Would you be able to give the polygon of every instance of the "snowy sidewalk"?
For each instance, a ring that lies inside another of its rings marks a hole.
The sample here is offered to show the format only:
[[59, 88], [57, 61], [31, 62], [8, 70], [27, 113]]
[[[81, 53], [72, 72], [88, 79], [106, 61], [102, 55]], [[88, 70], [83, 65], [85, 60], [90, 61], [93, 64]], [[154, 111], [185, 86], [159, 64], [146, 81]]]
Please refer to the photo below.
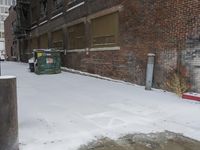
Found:
[[103, 136], [114, 138], [129, 133], [147, 133], [167, 130], [178, 133], [182, 133], [186, 136], [200, 140], [200, 103], [185, 101], [179, 98], [174, 94], [161, 91], [162, 90], [145, 91], [143, 87], [130, 85], [123, 83], [118, 83], [70, 73], [64, 72], [57, 75], [36, 75], [28, 71], [28, 64], [8, 62], [3, 62], [2, 67], [2, 73], [5, 75], [16, 75], [18, 82], [18, 101], [19, 121], [21, 150], [74, 150], [82, 144], [85, 144], [96, 137]]

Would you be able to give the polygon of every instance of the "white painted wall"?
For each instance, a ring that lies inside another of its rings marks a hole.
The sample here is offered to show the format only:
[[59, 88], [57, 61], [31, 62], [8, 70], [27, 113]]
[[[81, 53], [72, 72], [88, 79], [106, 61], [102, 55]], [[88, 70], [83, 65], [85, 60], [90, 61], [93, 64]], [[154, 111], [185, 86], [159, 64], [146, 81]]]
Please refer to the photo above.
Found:
[[0, 51], [3, 50], [5, 50], [5, 43], [4, 42], [0, 42]]

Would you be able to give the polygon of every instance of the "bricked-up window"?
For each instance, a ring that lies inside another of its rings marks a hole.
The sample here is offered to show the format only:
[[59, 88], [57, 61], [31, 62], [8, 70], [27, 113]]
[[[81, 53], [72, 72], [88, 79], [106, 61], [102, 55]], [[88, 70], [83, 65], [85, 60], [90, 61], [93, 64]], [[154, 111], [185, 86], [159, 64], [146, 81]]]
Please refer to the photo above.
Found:
[[39, 48], [43, 49], [47, 49], [48, 47], [48, 34], [46, 33], [44, 34], [39, 37], [40, 43], [40, 47]]
[[38, 44], [37, 37], [35, 37], [31, 39], [31, 52], [33, 49], [37, 49], [38, 48]]
[[109, 46], [109, 47], [118, 45], [118, 25], [119, 27], [118, 18], [118, 13], [113, 13], [111, 14], [97, 18], [93, 19], [91, 22], [92, 30], [91, 28], [92, 34], [92, 47], [105, 47]]
[[53, 5], [54, 9], [58, 9], [62, 7], [63, 6], [63, 2], [65, 1], [62, 0], [53, 0]]
[[85, 0], [68, 0], [68, 8], [69, 8], [79, 5], [81, 3], [85, 2]]
[[80, 24], [75, 25], [68, 28], [68, 36], [69, 42], [68, 40], [69, 49], [81, 49], [85, 48], [86, 44], [85, 46], [85, 27], [84, 23], [80, 23]]
[[45, 17], [47, 14], [47, 0], [41, 0], [40, 3], [40, 13], [41, 17]]
[[63, 34], [62, 30], [59, 30], [52, 33], [52, 47], [58, 49], [63, 49]]

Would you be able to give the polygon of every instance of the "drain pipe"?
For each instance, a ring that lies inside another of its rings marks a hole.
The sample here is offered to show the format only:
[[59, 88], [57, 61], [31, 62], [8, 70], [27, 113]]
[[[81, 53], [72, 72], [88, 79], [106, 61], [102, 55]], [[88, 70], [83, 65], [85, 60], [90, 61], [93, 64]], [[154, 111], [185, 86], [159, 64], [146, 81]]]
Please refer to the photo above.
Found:
[[147, 66], [146, 77], [146, 85], [145, 89], [147, 90], [151, 90], [152, 86], [153, 78], [154, 66], [155, 58], [155, 54], [151, 53], [149, 53], [148, 56]]
[[18, 128], [17, 109], [17, 102], [16, 83], [16, 77], [10, 76], [0, 76], [0, 150], [19, 150], [18, 139]]

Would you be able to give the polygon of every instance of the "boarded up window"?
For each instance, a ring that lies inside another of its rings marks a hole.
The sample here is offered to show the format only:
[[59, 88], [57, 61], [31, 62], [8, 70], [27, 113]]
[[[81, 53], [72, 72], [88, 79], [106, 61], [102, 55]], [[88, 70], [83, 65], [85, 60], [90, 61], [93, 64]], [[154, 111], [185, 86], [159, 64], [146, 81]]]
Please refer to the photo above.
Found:
[[48, 34], [47, 33], [40, 36], [40, 49], [47, 49], [48, 47]]
[[116, 46], [118, 43], [118, 13], [114, 13], [112, 14], [111, 14], [97, 18], [92, 20], [92, 47], [112, 46]]
[[81, 49], [85, 48], [85, 28], [84, 23], [80, 23], [80, 24], [75, 25], [68, 28], [69, 44], [69, 49]]
[[38, 45], [37, 38], [32, 38], [31, 41], [31, 51], [33, 51], [33, 49], [37, 49], [38, 47]]
[[63, 34], [62, 30], [59, 30], [52, 33], [52, 47], [55, 48], [59, 49], [63, 49]]

